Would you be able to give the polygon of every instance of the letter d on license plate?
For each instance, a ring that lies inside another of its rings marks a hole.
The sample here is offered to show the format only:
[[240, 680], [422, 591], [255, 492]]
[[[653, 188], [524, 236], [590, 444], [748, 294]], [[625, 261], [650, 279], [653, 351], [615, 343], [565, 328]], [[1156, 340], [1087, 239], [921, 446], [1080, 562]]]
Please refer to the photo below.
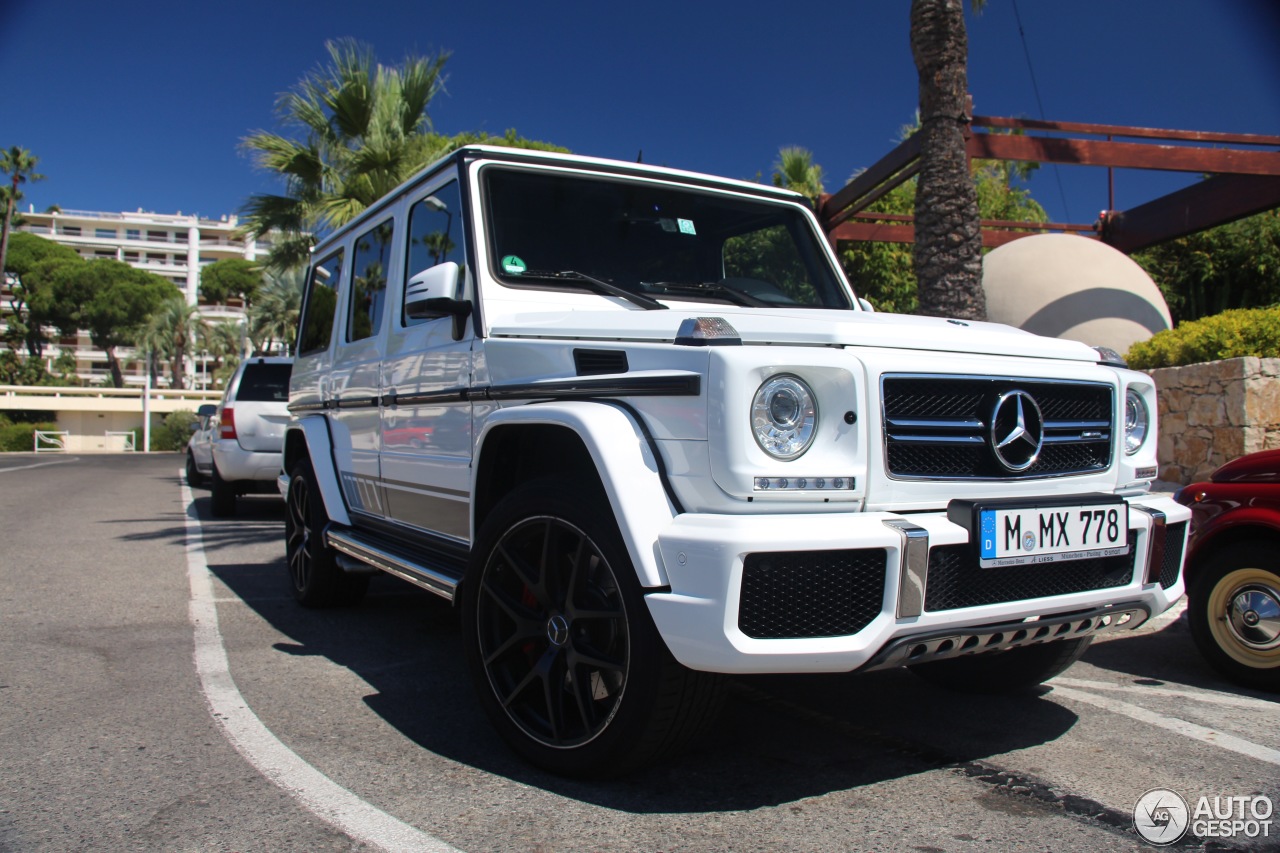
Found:
[[1070, 503], [1060, 498], [998, 503], [955, 501], [948, 507], [951, 520], [968, 528], [976, 546], [981, 566], [987, 568], [1116, 556], [1128, 554], [1128, 505], [1121, 499], [1110, 497], [1094, 500], [1078, 495]]

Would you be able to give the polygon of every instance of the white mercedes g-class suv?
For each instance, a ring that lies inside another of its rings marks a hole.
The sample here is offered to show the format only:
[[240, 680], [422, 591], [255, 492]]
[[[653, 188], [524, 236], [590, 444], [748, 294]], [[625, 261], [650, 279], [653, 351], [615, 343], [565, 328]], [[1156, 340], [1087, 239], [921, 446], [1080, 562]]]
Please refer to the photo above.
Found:
[[1188, 510], [1149, 489], [1156, 472], [1155, 387], [1109, 352], [993, 324], [876, 313], [859, 304], [804, 198], [773, 187], [642, 165], [536, 152], [468, 146], [431, 166], [314, 248], [296, 350], [281, 489], [287, 497], [287, 563], [296, 598], [306, 606], [353, 603], [380, 569], [458, 602], [467, 662], [486, 713], [506, 741], [526, 759], [558, 773], [585, 775], [622, 772], [685, 744], [714, 711], [721, 673], [861, 672], [900, 665], [959, 689], [998, 691], [1037, 685], [1070, 665], [1098, 632], [1136, 627], [1180, 598]]

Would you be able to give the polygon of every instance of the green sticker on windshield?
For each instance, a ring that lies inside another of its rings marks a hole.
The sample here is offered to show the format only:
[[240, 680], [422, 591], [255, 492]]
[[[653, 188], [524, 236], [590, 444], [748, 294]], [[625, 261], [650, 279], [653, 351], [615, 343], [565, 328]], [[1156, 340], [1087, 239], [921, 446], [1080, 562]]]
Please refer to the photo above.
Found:
[[509, 255], [502, 258], [501, 265], [504, 272], [511, 274], [518, 275], [524, 273], [527, 269], [525, 262], [517, 256], [513, 255]]
[[684, 219], [677, 219], [677, 223], [679, 228], [680, 233], [696, 236], [696, 231], [694, 223], [690, 220]]

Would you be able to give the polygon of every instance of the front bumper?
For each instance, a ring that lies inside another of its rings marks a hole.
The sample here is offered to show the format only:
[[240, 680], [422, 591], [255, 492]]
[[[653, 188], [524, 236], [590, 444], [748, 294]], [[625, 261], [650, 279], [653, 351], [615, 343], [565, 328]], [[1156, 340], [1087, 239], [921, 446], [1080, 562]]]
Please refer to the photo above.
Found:
[[[1170, 607], [1184, 592], [1182, 569], [1189, 511], [1165, 496], [1129, 497], [1131, 555], [1084, 569], [1084, 561], [983, 570], [966, 565], [968, 530], [949, 521], [944, 511], [904, 515], [884, 512], [812, 515], [741, 516], [686, 514], [677, 517], [659, 536], [657, 551], [671, 587], [645, 596], [656, 625], [676, 659], [693, 669], [730, 673], [840, 672], [918, 662], [951, 653], [947, 638], [963, 643], [1000, 636], [989, 649], [1003, 648], [1019, 622], [1063, 616], [1078, 629], [1084, 619], [1113, 614], [1100, 629], [1131, 628]], [[757, 613], [762, 605], [785, 624], [779, 630], [761, 629]], [[1046, 636], [1033, 621], [1027, 642], [1062, 638], [1066, 633]], [[757, 581], [762, 566], [768, 576], [773, 556], [780, 567], [762, 588]], [[859, 618], [844, 619], [845, 607], [863, 610]], [[897, 649], [917, 650], [914, 658], [901, 657]], [[818, 576], [822, 582], [809, 587], [805, 579]], [[1079, 636], [1099, 630], [1092, 622]], [[827, 614], [810, 621], [809, 611]]]

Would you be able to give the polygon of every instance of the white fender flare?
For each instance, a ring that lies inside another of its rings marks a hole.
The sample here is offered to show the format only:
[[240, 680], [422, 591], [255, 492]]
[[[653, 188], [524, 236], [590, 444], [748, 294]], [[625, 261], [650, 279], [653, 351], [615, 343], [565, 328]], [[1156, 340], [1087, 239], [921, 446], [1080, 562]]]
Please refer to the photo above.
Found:
[[[620, 406], [603, 401], [555, 401], [500, 409], [487, 417], [477, 443], [479, 453], [473, 468], [472, 496], [477, 494], [474, 478], [479, 470], [487, 434], [497, 427], [518, 424], [558, 425], [573, 431], [582, 441], [592, 458], [642, 587], [665, 587], [669, 582], [658, 550], [658, 535], [678, 514], [663, 485], [660, 464], [650, 438], [632, 416]], [[472, 540], [477, 533], [473, 505]]]
[[347, 526], [351, 525], [336, 472], [327, 422], [322, 415], [309, 415], [299, 419], [290, 426], [290, 430], [302, 433], [327, 516], [331, 522]]

